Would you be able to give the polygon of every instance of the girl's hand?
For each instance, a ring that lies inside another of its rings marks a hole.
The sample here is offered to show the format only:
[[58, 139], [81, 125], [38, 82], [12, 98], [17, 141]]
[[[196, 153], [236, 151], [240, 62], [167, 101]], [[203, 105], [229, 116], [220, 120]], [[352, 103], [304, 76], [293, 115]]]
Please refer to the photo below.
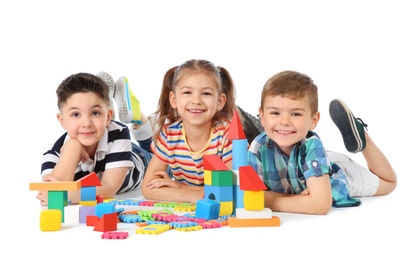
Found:
[[161, 177], [152, 180], [147, 183], [147, 187], [151, 189], [155, 188], [168, 187], [177, 188], [181, 188], [180, 184], [177, 182], [171, 179], [169, 175], [164, 171], [157, 171], [153, 173], [155, 175], [159, 177]]

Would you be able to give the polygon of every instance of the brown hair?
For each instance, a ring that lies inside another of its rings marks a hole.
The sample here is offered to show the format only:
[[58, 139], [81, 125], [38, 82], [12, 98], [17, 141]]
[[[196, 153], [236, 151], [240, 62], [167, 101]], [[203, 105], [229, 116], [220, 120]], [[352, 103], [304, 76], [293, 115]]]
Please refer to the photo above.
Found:
[[73, 74], [68, 77], [61, 82], [56, 91], [57, 97], [57, 103], [59, 110], [72, 95], [78, 93], [86, 93], [91, 92], [95, 94], [99, 97], [109, 106], [110, 104], [109, 89], [105, 82], [101, 79], [93, 74], [85, 73], [76, 73], [78, 74]]
[[219, 94], [226, 94], [226, 103], [222, 110], [218, 111], [214, 116], [212, 120], [214, 125], [224, 121], [231, 121], [235, 108], [236, 110], [235, 99], [235, 87], [230, 74], [225, 68], [217, 66], [210, 62], [210, 61], [198, 59], [193, 59], [187, 61], [180, 65], [171, 68], [165, 73], [163, 81], [162, 88], [156, 112], [155, 112], [157, 123], [157, 130], [155, 136], [155, 140], [165, 124], [173, 123], [179, 119], [179, 115], [175, 109], [173, 109], [169, 101], [169, 94], [172, 90], [174, 93], [176, 84], [186, 75], [196, 73], [203, 73], [215, 79], [219, 89]]
[[280, 96], [289, 98], [295, 100], [303, 99], [306, 95], [309, 99], [312, 115], [318, 111], [318, 90], [312, 79], [308, 76], [299, 72], [287, 70], [276, 74], [269, 78], [265, 84], [262, 91], [261, 96], [261, 102], [260, 106], [262, 110], [264, 107], [264, 101], [265, 97], [270, 96]]

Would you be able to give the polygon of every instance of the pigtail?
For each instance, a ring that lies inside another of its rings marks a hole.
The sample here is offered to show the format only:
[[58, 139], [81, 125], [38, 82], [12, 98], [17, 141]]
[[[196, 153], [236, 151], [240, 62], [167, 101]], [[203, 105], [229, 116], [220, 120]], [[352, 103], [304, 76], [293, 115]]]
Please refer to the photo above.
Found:
[[234, 112], [237, 108], [235, 103], [236, 95], [235, 87], [234, 82], [229, 72], [223, 67], [218, 66], [220, 67], [218, 67], [221, 80], [222, 88], [222, 93], [226, 95], [226, 103], [222, 110], [216, 113], [215, 117], [214, 118], [215, 122], [230, 121], [232, 119]]
[[156, 123], [156, 131], [153, 139], [157, 139], [158, 136], [166, 123], [170, 123], [174, 122], [178, 119], [178, 115], [175, 109], [171, 105], [169, 101], [169, 94], [172, 90], [175, 72], [178, 67], [176, 66], [169, 69], [165, 74], [163, 80], [162, 88], [159, 99], [157, 109], [155, 113]]

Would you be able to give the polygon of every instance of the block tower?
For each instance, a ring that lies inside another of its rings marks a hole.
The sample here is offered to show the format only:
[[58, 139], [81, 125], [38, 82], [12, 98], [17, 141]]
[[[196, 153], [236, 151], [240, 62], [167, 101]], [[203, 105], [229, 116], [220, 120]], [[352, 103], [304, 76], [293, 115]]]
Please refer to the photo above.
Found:
[[233, 227], [260, 226], [280, 226], [280, 220], [278, 217], [272, 216], [272, 212], [269, 208], [264, 208], [264, 191], [267, 188], [252, 167], [248, 165], [247, 153], [248, 151], [248, 143], [239, 118], [237, 111], [235, 111], [228, 133], [228, 138], [232, 140], [233, 153], [232, 168], [234, 184], [234, 213], [235, 217], [228, 218], [228, 226]]

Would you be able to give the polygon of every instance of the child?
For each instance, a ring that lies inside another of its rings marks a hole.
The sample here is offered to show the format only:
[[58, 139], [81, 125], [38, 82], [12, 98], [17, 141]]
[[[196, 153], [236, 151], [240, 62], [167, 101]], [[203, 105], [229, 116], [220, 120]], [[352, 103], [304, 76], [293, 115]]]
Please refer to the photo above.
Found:
[[[152, 156], [150, 149], [153, 132], [150, 122], [140, 110], [138, 99], [133, 94], [129, 88], [127, 78], [121, 76], [116, 83], [109, 74], [102, 72], [95, 75], [84, 73], [74, 74], [65, 79], [59, 86], [57, 92], [59, 113], [56, 115], [61, 125], [66, 131], [44, 154], [41, 170], [43, 181], [75, 181], [92, 172], [97, 172], [102, 185], [97, 187], [97, 194], [107, 198], [113, 198], [116, 193], [120, 193], [134, 189], [140, 185], [147, 166]], [[120, 122], [112, 120], [113, 111], [112, 106], [113, 94], [117, 103]], [[74, 204], [79, 202], [79, 192], [69, 192], [69, 200]], [[37, 196], [43, 206], [47, 206], [47, 193], [41, 191]], [[139, 144], [132, 143], [130, 137], [130, 130]], [[128, 128], [124, 123], [133, 123], [132, 127]], [[126, 103], [132, 102], [132, 106]], [[127, 108], [133, 107], [133, 111]]]
[[284, 71], [271, 77], [266, 83], [262, 91], [259, 113], [265, 132], [256, 137], [249, 147], [248, 158], [250, 163], [265, 183], [268, 189], [265, 193], [265, 205], [275, 211], [312, 214], [327, 214], [331, 206], [338, 207], [358, 206], [361, 202], [357, 197], [385, 195], [393, 191], [397, 182], [395, 173], [389, 162], [364, 129], [367, 125], [353, 115], [349, 108], [340, 99], [333, 100], [330, 105], [330, 115], [342, 134], [346, 149], [353, 153], [362, 152], [368, 165], [368, 169], [355, 163], [347, 156], [325, 150], [322, 142], [314, 131], [320, 119], [320, 113], [318, 109], [318, 98], [317, 87], [307, 75], [292, 71]]
[[232, 151], [232, 142], [227, 137], [227, 130], [235, 108], [235, 95], [234, 84], [228, 71], [222, 67], [218, 67], [206, 60], [189, 60], [178, 66], [169, 69], [165, 75], [156, 113], [157, 123], [157, 130], [152, 148], [154, 155], [150, 162], [143, 180], [142, 193], [146, 199], [160, 200], [194, 202], [202, 198], [204, 185], [203, 164], [203, 155], [217, 154], [227, 166], [231, 169]]

